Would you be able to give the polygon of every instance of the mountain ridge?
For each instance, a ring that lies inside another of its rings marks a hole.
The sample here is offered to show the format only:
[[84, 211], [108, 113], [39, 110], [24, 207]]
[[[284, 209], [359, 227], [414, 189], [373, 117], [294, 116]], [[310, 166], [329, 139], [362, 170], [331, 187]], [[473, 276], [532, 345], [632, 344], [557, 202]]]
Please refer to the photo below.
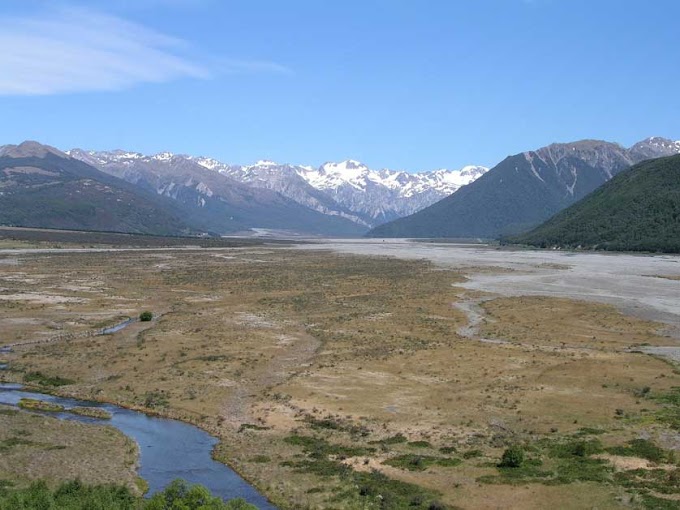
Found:
[[545, 248], [590, 249], [680, 252], [680, 155], [644, 161], [622, 172], [581, 200], [560, 212], [538, 227], [523, 235], [504, 239], [503, 243], [525, 244]]
[[126, 182], [106, 174], [52, 147], [32, 141], [27, 141], [17, 145], [0, 146], [0, 224], [17, 226], [96, 230], [175, 235], [184, 235], [200, 232], [181, 218], [163, 198], [143, 191]]
[[368, 232], [367, 237], [438, 237], [491, 239], [528, 230], [588, 194], [621, 171], [643, 160], [680, 153], [680, 143], [658, 137], [650, 137], [627, 148], [615, 143], [598, 140], [584, 140], [568, 143], [557, 143], [531, 151], [527, 151], [508, 157], [475, 181], [440, 201], [414, 214], [377, 227]]
[[217, 172], [204, 167], [187, 157], [166, 152], [150, 157], [138, 153], [120, 150], [107, 152], [85, 151], [73, 148], [68, 153], [81, 160], [88, 162], [104, 172], [118, 177], [145, 189], [176, 201], [179, 208], [197, 217], [212, 230], [222, 233], [232, 233], [250, 230], [254, 228], [289, 231], [296, 234], [303, 233], [318, 235], [330, 234], [341, 236], [356, 236], [367, 230], [344, 218], [328, 216], [312, 210], [272, 190], [249, 186]]
[[327, 162], [317, 168], [303, 165], [281, 164], [263, 159], [251, 165], [234, 165], [221, 162], [213, 158], [165, 152], [149, 155], [124, 150], [104, 151], [88, 151], [80, 149], [71, 149], [68, 153], [89, 163], [104, 171], [116, 165], [128, 167], [153, 163], [171, 165], [175, 161], [186, 160], [223, 175], [239, 183], [257, 188], [271, 190], [319, 213], [349, 220], [366, 230], [385, 221], [416, 211], [448, 195], [482, 175], [486, 171], [486, 167], [470, 165], [459, 170], [440, 169], [432, 171], [411, 173], [386, 169], [374, 170], [355, 160], [348, 160], [338, 163]]

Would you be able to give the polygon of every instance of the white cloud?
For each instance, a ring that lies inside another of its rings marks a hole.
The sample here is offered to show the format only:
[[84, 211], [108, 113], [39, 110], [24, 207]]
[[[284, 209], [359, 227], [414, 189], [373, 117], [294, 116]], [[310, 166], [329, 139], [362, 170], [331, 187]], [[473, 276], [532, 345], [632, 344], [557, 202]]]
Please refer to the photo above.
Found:
[[218, 72], [287, 72], [286, 68], [270, 62], [224, 60], [217, 66], [209, 65], [208, 59], [198, 59], [187, 56], [189, 48], [185, 42], [115, 16], [84, 10], [60, 10], [40, 17], [0, 19], [0, 95], [43, 95], [91, 91], [108, 91], [124, 89], [142, 83], [159, 83], [183, 78], [206, 79]]

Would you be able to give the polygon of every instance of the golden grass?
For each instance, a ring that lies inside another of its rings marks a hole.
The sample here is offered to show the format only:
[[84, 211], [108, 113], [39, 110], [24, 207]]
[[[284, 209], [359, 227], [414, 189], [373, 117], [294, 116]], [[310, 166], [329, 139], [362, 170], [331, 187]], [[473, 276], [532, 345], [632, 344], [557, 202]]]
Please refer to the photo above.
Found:
[[[223, 439], [215, 455], [233, 466], [283, 508], [355, 508], [357, 499], [334, 499], [335, 490], [348, 490], [347, 480], [294, 470], [289, 464], [305, 457], [301, 448], [286, 441], [292, 434], [317, 436], [335, 444], [376, 449], [345, 461], [359, 471], [374, 468], [390, 476], [438, 492], [442, 501], [464, 508], [499, 508], [510, 502], [514, 508], [545, 508], [620, 507], [621, 489], [594, 483], [559, 486], [478, 485], [477, 478], [496, 473], [495, 465], [507, 443], [570, 434], [583, 427], [606, 428], [608, 444], [622, 444], [643, 429], [655, 435], [661, 427], [648, 419], [660, 405], [639, 395], [642, 387], [658, 393], [680, 385], [680, 378], [668, 363], [626, 350], [640, 344], [662, 345], [667, 340], [655, 334], [658, 325], [624, 316], [611, 307], [551, 298], [500, 298], [482, 303], [486, 314], [477, 335], [467, 338], [457, 335], [468, 319], [454, 304], [472, 298], [490, 297], [457, 288], [464, 276], [423, 262], [293, 251], [261, 247], [218, 251], [85, 254], [22, 257], [20, 266], [0, 266], [0, 283], [9, 293], [40, 292], [83, 300], [58, 304], [0, 301], [0, 321], [15, 339], [49, 338], [57, 332], [84, 333], [122, 315], [134, 316], [148, 308], [159, 318], [152, 323], [135, 323], [114, 336], [81, 337], [22, 347], [7, 356], [14, 370], [4, 375], [21, 381], [23, 372], [36, 371], [77, 381], [57, 389], [60, 393], [117, 403], [193, 422]], [[433, 466], [423, 471], [409, 471], [383, 464], [385, 460], [415, 451], [408, 443], [380, 445], [379, 441], [402, 433], [409, 441], [428, 441], [423, 455], [441, 456], [440, 447], [481, 452], [454, 467]], [[502, 338], [507, 344], [480, 343], [478, 337]]]
[[136, 469], [138, 452], [136, 444], [114, 428], [85, 424], [17, 410], [0, 405], [0, 480], [10, 480], [18, 486], [24, 486], [35, 480], [46, 480], [51, 486], [65, 480], [79, 479], [86, 483], [117, 483], [126, 485], [137, 492]]

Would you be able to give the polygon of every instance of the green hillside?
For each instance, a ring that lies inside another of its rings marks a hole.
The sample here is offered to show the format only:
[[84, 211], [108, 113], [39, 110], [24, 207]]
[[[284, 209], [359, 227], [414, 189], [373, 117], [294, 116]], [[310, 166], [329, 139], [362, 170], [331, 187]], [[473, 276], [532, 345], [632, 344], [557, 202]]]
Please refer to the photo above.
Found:
[[0, 156], [0, 224], [30, 227], [95, 230], [172, 235], [189, 234], [193, 229], [172, 209], [170, 200], [137, 189], [132, 185], [103, 173], [75, 159], [51, 152], [35, 157], [28, 150], [26, 156], [16, 157]]
[[680, 156], [671, 156], [641, 163], [621, 173], [580, 201], [559, 213], [542, 225], [526, 234], [507, 238], [503, 242], [525, 244], [546, 248], [553, 247], [632, 251], [680, 252]]

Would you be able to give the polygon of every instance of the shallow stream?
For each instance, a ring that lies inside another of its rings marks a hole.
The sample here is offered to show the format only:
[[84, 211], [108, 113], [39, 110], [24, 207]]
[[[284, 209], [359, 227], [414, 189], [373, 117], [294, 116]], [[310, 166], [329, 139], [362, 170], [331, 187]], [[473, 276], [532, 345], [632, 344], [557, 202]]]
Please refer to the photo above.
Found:
[[148, 416], [143, 413], [108, 404], [89, 402], [26, 391], [18, 384], [0, 384], [0, 404], [4, 404], [16, 406], [22, 398], [31, 398], [61, 405], [68, 409], [76, 407], [94, 407], [106, 410], [113, 416], [110, 420], [105, 420], [82, 416], [67, 412], [59, 413], [47, 413], [60, 419], [113, 426], [137, 442], [140, 452], [140, 460], [139, 475], [146, 480], [149, 486], [149, 494], [162, 490], [173, 480], [179, 478], [206, 486], [212, 493], [225, 499], [242, 498], [263, 510], [276, 510], [274, 506], [254, 488], [228, 467], [212, 459], [211, 453], [218, 440], [196, 427], [179, 421]]

